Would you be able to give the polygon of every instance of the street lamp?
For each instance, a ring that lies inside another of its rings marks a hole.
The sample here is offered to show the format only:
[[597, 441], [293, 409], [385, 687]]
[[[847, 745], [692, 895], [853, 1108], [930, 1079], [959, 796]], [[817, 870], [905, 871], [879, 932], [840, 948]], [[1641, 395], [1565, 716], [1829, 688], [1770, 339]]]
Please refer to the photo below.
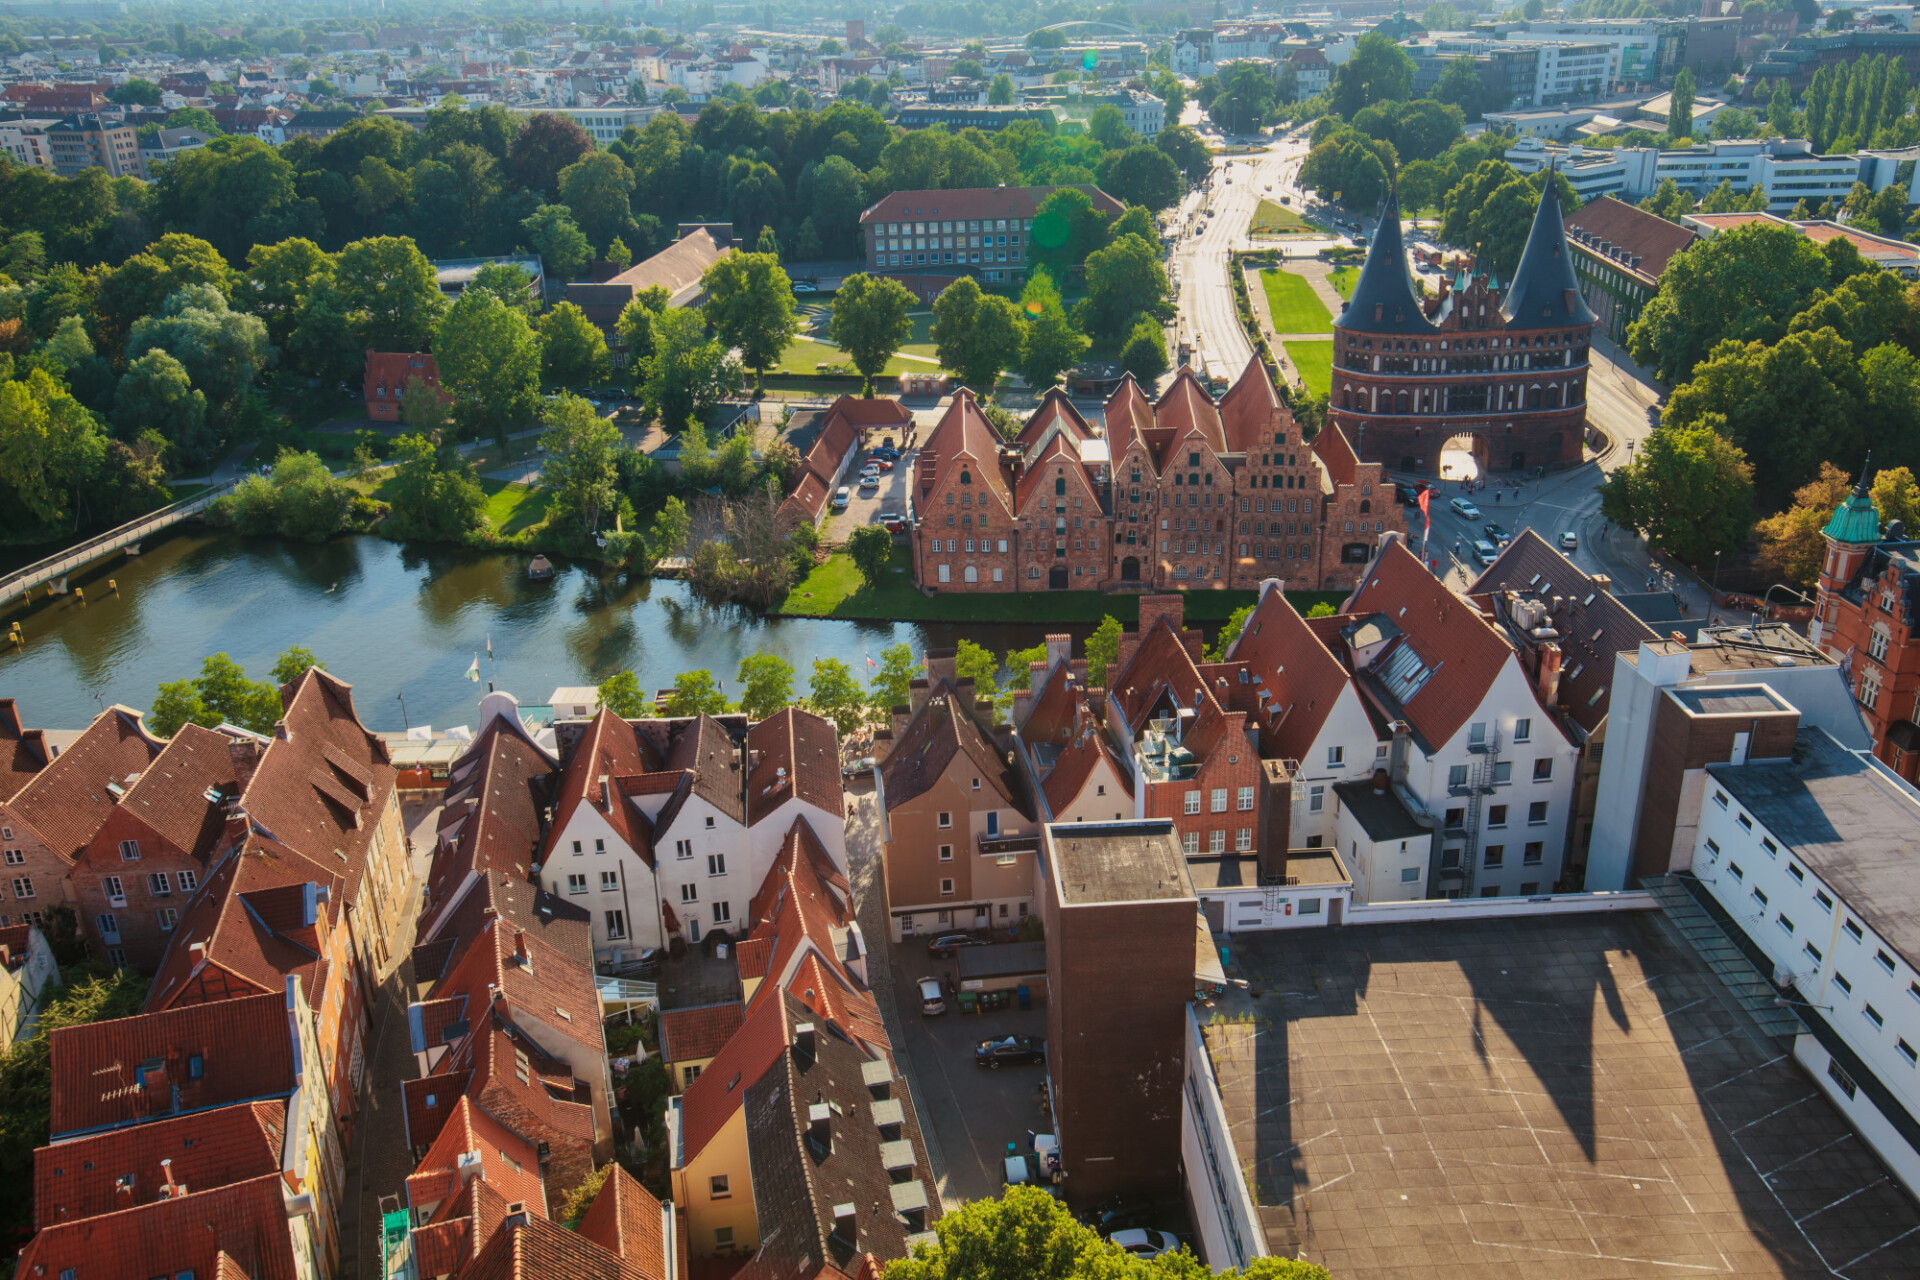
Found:
[[1715, 567], [1712, 590], [1710, 597], [1710, 611], [1717, 607], [1718, 586], [1717, 586], [1722, 550], [1715, 550]]

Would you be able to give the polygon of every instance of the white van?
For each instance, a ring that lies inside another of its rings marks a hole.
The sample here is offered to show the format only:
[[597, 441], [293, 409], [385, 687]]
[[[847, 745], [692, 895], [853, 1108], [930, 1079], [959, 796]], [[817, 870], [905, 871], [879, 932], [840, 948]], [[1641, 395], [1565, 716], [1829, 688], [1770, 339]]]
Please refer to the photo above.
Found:
[[845, 510], [849, 505], [851, 498], [851, 493], [849, 488], [845, 486], [840, 486], [835, 493], [831, 505], [836, 510]]
[[938, 979], [928, 976], [917, 980], [922, 1002], [922, 1016], [932, 1016], [944, 1013], [946, 1009], [942, 988]]

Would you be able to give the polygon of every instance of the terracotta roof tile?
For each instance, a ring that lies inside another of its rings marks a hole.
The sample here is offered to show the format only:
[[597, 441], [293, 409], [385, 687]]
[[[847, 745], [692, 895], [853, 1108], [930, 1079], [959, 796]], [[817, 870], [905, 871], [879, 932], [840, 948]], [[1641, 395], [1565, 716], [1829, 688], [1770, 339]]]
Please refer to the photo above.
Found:
[[811, 712], [790, 706], [754, 726], [747, 735], [747, 749], [759, 753], [759, 760], [746, 779], [747, 806], [750, 823], [757, 823], [793, 796], [834, 816], [843, 813], [845, 802], [839, 765], [837, 732], [833, 723]]
[[1105, 763], [1119, 782], [1120, 790], [1128, 803], [1122, 809], [1130, 808], [1133, 794], [1131, 772], [1114, 752], [1101, 728], [1088, 716], [1084, 720], [1080, 730], [1060, 752], [1042, 782], [1049, 806], [1056, 815], [1073, 803], [1101, 763]]
[[20, 1253], [18, 1275], [56, 1277], [69, 1270], [90, 1280], [144, 1280], [187, 1272], [210, 1277], [240, 1275], [252, 1280], [295, 1280], [297, 1273], [281, 1175], [275, 1173], [190, 1195], [152, 1202], [116, 1212], [52, 1226], [38, 1233]]
[[946, 412], [924, 441], [914, 482], [917, 494], [916, 505], [926, 506], [933, 490], [950, 474], [963, 468], [980, 502], [990, 493], [996, 498], [1004, 519], [1012, 518], [1012, 491], [1008, 470], [999, 456], [1000, 435], [980, 410], [974, 393], [964, 387], [955, 392]]
[[[524, 882], [540, 849], [542, 805], [559, 774], [558, 764], [520, 729], [511, 717], [495, 717], [453, 767], [443, 800], [442, 837], [436, 844], [427, 879], [427, 901], [432, 907], [422, 921], [421, 937], [435, 937], [440, 919], [455, 906], [461, 884], [472, 874], [499, 876]], [[449, 813], [459, 813], [463, 819], [450, 839], [445, 835]]]
[[680, 1096], [681, 1157], [689, 1163], [701, 1153], [743, 1103], [746, 1090], [783, 1056], [790, 1039], [784, 1000], [762, 1000], [712, 1062]]
[[55, 1139], [238, 1102], [287, 1096], [295, 1086], [294, 1058], [285, 994], [277, 992], [53, 1030], [50, 1039], [53, 1080], [49, 1130]]
[[[1031, 218], [1054, 192], [1065, 188], [1057, 186], [999, 187], [895, 191], [873, 203], [861, 216], [861, 225], [874, 221], [939, 217], [943, 219]], [[1068, 184], [1090, 196], [1094, 210], [1112, 219], [1125, 213], [1125, 205], [1092, 184]]]
[[1216, 453], [1228, 452], [1219, 413], [1211, 397], [1201, 385], [1191, 366], [1181, 366], [1175, 373], [1174, 381], [1154, 405], [1155, 424], [1168, 435], [1157, 447], [1158, 463], [1163, 469], [1175, 463], [1174, 452], [1196, 437]]
[[[746, 817], [739, 746], [719, 721], [702, 713], [685, 724], [677, 726], [665, 764], [665, 768], [689, 771], [693, 776], [693, 791], [736, 822], [744, 822]], [[662, 809], [656, 824], [658, 832], [664, 833], [671, 824], [670, 814], [677, 812], [677, 806]]]
[[660, 1017], [661, 1056], [669, 1063], [711, 1058], [719, 1052], [744, 1021], [744, 1006], [737, 1001], [720, 1004], [676, 1009], [663, 1012]]
[[[1605, 257], [1622, 271], [1639, 273], [1656, 282], [1674, 255], [1690, 246], [1698, 237], [1694, 231], [1611, 196], [1601, 196], [1564, 217], [1564, 225], [1576, 252], [1588, 252]], [[1589, 248], [1581, 244], [1575, 233], [1585, 232], [1640, 259], [1636, 265], [1614, 262], [1597, 247]]]
[[539, 1156], [534, 1144], [474, 1105], [469, 1097], [461, 1096], [414, 1172], [406, 1180], [408, 1206], [419, 1210], [435, 1204], [434, 1222], [451, 1216], [453, 1194], [463, 1185], [462, 1156], [477, 1152], [481, 1158], [470, 1176], [482, 1179], [508, 1202], [525, 1203], [529, 1212], [545, 1216], [546, 1201], [540, 1173]]
[[1349, 671], [1281, 591], [1268, 591], [1261, 599], [1228, 653], [1243, 663], [1270, 696], [1263, 704], [1266, 714], [1254, 717], [1261, 730], [1261, 754], [1275, 758], [1303, 760], [1350, 680]]
[[153, 1203], [167, 1192], [169, 1173], [175, 1185], [195, 1193], [280, 1172], [286, 1103], [278, 1100], [231, 1106], [189, 1116], [105, 1132], [55, 1146], [42, 1147], [35, 1151], [33, 1209], [36, 1229]]
[[29, 780], [13, 797], [12, 808], [59, 854], [71, 862], [105, 822], [117, 802], [110, 786], [125, 791], [160, 753], [165, 744], [147, 733], [136, 710], [116, 705], [101, 713], [75, 742]]
[[26, 729], [22, 724], [15, 698], [0, 698], [0, 797], [11, 798], [52, 759], [43, 731]]
[[1284, 431], [1297, 440], [1299, 428], [1258, 354], [1254, 353], [1240, 376], [1217, 404], [1228, 452], [1257, 453], [1262, 443], [1271, 443], [1269, 432]]
[[969, 681], [960, 687], [945, 679], [911, 717], [880, 764], [887, 806], [892, 809], [922, 794], [940, 778], [957, 756], [964, 755], [986, 784], [992, 786], [1009, 805], [1031, 818], [1031, 804], [1019, 779], [986, 732], [962, 704], [971, 697]]
[[[636, 728], [603, 706], [567, 760], [557, 788], [555, 805], [542, 854], [543, 863], [553, 857], [577, 807], [589, 803], [606, 815], [617, 831], [634, 834], [632, 807], [620, 801], [610, 782], [615, 777], [647, 773], [662, 766], [658, 751]], [[651, 839], [646, 839], [643, 847], [635, 846], [649, 866], [653, 865]]]
[[621, 1258], [631, 1268], [650, 1280], [663, 1280], [667, 1276], [666, 1233], [661, 1203], [616, 1162], [598, 1194], [576, 1226], [577, 1234]]

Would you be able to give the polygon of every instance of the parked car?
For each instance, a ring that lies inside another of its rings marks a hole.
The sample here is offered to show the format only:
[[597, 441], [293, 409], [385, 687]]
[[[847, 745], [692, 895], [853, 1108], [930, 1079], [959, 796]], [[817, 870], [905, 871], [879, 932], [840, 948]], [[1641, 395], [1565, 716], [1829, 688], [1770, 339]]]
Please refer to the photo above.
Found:
[[1396, 481], [1395, 486], [1396, 495], [1401, 504], [1405, 506], [1417, 506], [1423, 488]]
[[989, 945], [987, 941], [969, 934], [957, 933], [951, 933], [936, 936], [929, 940], [928, 948], [929, 954], [937, 958], [946, 958], [955, 955], [960, 948]]
[[1511, 541], [1510, 537], [1504, 527], [1498, 523], [1489, 522], [1483, 526], [1483, 531], [1487, 539], [1499, 547], [1503, 547]]
[[817, 292], [817, 286], [811, 282], [803, 281], [796, 281], [792, 283], [792, 291], [796, 294], [808, 294]]
[[858, 487], [863, 490], [870, 488], [877, 488], [879, 484], [879, 476], [877, 472], [870, 473], [864, 472], [860, 475]]
[[878, 515], [876, 522], [890, 533], [900, 533], [908, 528], [906, 520], [897, 514], [889, 512], [883, 512]]
[[879, 458], [871, 462], [867, 465], [875, 468], [882, 473], [890, 472], [895, 469], [895, 462], [889, 458]]
[[1564, 551], [1577, 551], [1579, 547], [1579, 537], [1574, 531], [1565, 531], [1559, 537], [1559, 547]]
[[1025, 1064], [1045, 1061], [1045, 1040], [1026, 1036], [1009, 1036], [980, 1042], [975, 1048], [975, 1065], [993, 1069], [1009, 1064]]
[[930, 976], [924, 976], [916, 980], [921, 995], [923, 1016], [932, 1016], [944, 1013], [946, 1009], [944, 994], [938, 979]]
[[1482, 514], [1479, 508], [1469, 500], [1464, 498], [1453, 498], [1449, 504], [1453, 511], [1460, 516], [1469, 520], [1479, 520]]
[[874, 770], [876, 763], [876, 757], [868, 756], [855, 760], [843, 769], [843, 777], [850, 779], [870, 775]]
[[876, 459], [897, 460], [901, 455], [901, 451], [889, 443], [885, 443], [871, 450], [870, 456]]
[[1498, 548], [1490, 542], [1483, 540], [1476, 540], [1472, 545], [1472, 551], [1475, 558], [1482, 566], [1491, 565], [1498, 556], [1499, 552]]
[[843, 510], [848, 506], [851, 500], [851, 490], [846, 486], [842, 486], [837, 489], [831, 504], [834, 509]]
[[1109, 1242], [1142, 1259], [1148, 1259], [1179, 1250], [1180, 1242], [1170, 1234], [1150, 1228], [1137, 1228], [1115, 1232], [1108, 1237]]

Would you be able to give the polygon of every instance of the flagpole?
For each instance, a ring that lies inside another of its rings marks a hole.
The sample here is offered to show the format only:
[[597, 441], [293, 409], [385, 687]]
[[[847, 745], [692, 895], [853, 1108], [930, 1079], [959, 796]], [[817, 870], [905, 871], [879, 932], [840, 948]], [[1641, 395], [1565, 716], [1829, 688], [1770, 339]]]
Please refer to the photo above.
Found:
[[488, 687], [490, 693], [495, 691], [495, 682], [497, 675], [497, 670], [489, 631], [486, 638], [486, 650], [489, 662], [489, 672]]

